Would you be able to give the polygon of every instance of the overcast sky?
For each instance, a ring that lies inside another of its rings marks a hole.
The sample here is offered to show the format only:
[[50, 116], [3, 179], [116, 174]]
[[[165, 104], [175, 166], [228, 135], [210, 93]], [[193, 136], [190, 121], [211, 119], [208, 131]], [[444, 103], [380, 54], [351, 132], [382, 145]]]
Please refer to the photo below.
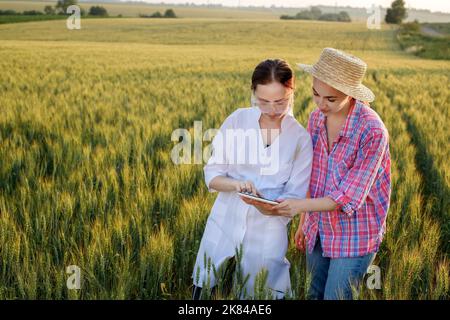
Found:
[[[364, 7], [368, 8], [372, 6], [372, 4], [379, 5], [383, 7], [389, 7], [393, 0], [318, 0], [316, 1], [310, 0], [244, 0], [170, 0], [140, 0], [145, 2], [156, 3], [186, 3], [186, 2], [200, 4], [221, 4], [225, 6], [239, 6], [237, 5], [246, 6], [250, 5], [261, 6], [269, 6], [273, 5], [291, 7], [303, 7], [313, 5], [333, 5], [343, 6]], [[406, 0], [407, 7], [422, 9], [427, 9], [433, 11], [438, 11], [450, 13], [450, 0]]]

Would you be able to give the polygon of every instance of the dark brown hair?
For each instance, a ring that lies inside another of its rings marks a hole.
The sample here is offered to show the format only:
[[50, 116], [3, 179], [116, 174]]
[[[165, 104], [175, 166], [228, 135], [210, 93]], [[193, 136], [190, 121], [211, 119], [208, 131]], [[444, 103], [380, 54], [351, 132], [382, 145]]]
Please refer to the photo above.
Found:
[[277, 82], [280, 83], [287, 88], [294, 89], [295, 87], [295, 81], [294, 74], [292, 69], [286, 61], [279, 59], [268, 59], [258, 64], [254, 71], [252, 77], [252, 81], [251, 88], [254, 92], [258, 84], [263, 85], [269, 84], [273, 82]]

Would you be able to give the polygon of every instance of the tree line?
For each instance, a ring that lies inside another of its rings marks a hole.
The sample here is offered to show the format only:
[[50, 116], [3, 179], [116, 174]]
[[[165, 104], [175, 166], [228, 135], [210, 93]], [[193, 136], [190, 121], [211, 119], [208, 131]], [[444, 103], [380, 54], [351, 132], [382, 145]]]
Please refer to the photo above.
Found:
[[[303, 10], [292, 16], [288, 15], [284, 15], [280, 16], [280, 19], [289, 20], [313, 20], [332, 21], [347, 22], [351, 22], [351, 19], [349, 15], [346, 11], [342, 11], [338, 13], [328, 13], [324, 14], [319, 8], [314, 6], [307, 10]], [[385, 22], [391, 24], [401, 24], [403, 20], [407, 17], [407, 10], [405, 7], [405, 0], [396, 0], [391, 3], [391, 7], [387, 9], [387, 12], [385, 18]]]
[[351, 19], [349, 15], [346, 11], [342, 11], [338, 13], [331, 13], [323, 14], [321, 10], [317, 7], [313, 7], [309, 10], [305, 10], [298, 12], [295, 16], [283, 15], [279, 19], [288, 20], [311, 20], [332, 21], [347, 22], [351, 22]]

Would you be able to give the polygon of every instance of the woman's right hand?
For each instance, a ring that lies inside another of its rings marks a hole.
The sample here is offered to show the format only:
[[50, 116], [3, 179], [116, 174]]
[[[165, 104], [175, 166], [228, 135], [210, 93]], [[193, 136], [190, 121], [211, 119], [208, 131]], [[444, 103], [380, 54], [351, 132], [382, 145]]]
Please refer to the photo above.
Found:
[[243, 181], [237, 180], [236, 181], [235, 188], [237, 192], [250, 192], [255, 195], [260, 196], [260, 194], [256, 188], [253, 182], [248, 180]]
[[[274, 206], [274, 205], [266, 203], [262, 203], [262, 202], [247, 198], [240, 196], [243, 202], [247, 203], [246, 204], [254, 206], [255, 208], [263, 214], [268, 215], [272, 215], [271, 209], [272, 210]], [[239, 192], [250, 192], [255, 195], [262, 197], [260, 193], [256, 188], [253, 182], [251, 181], [242, 181], [236, 180], [236, 191]]]

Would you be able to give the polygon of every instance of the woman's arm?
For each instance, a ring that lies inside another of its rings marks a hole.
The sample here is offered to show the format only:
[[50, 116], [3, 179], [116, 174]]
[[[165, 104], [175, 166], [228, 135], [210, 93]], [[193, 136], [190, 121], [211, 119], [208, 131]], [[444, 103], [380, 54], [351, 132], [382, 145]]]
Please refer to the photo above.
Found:
[[254, 200], [249, 199], [244, 202], [253, 205], [262, 213], [266, 215], [285, 216], [289, 217], [293, 217], [300, 213], [305, 212], [317, 212], [332, 211], [337, 210], [338, 204], [328, 197], [322, 197], [324, 198], [304, 199], [288, 199], [284, 200], [279, 204], [274, 206], [269, 204], [262, 204]]
[[223, 176], [216, 176], [211, 180], [209, 184], [209, 188], [219, 191], [224, 192], [228, 192], [235, 191], [239, 192], [242, 191], [246, 191], [251, 192], [256, 195], [260, 195], [253, 182], [251, 181], [242, 181], [227, 177]]
[[377, 129], [372, 129], [366, 138], [359, 151], [356, 161], [341, 182], [337, 189], [326, 196], [321, 198], [296, 200], [298, 199], [287, 199], [278, 205], [273, 207], [270, 211], [273, 215], [294, 216], [300, 212], [307, 211], [317, 212], [332, 211], [339, 209], [348, 216], [352, 216], [356, 210], [362, 206], [374, 182], [375, 177], [381, 165], [381, 161], [383, 156], [386, 151], [388, 143], [388, 135], [385, 130]]
[[323, 198], [305, 199], [296, 200], [296, 209], [300, 212], [307, 212], [328, 211], [332, 211], [336, 210], [337, 206], [338, 206], [336, 202], [334, 202], [331, 198], [327, 197], [321, 197]]
[[[304, 199], [287, 199], [283, 200], [280, 204], [274, 206], [268, 205], [263, 206], [264, 210], [259, 210], [264, 214], [269, 215], [282, 216], [293, 217], [302, 212], [334, 211], [338, 206], [338, 204], [328, 197], [322, 197], [324, 198]], [[252, 203], [248, 203], [255, 205], [256, 201]]]
[[381, 166], [383, 158], [388, 149], [388, 131], [384, 128], [368, 128], [364, 138], [358, 151], [356, 159], [352, 166], [343, 178], [338, 187], [333, 191], [326, 195], [335, 201], [342, 212], [350, 217], [362, 206], [375, 182], [376, 177]]

